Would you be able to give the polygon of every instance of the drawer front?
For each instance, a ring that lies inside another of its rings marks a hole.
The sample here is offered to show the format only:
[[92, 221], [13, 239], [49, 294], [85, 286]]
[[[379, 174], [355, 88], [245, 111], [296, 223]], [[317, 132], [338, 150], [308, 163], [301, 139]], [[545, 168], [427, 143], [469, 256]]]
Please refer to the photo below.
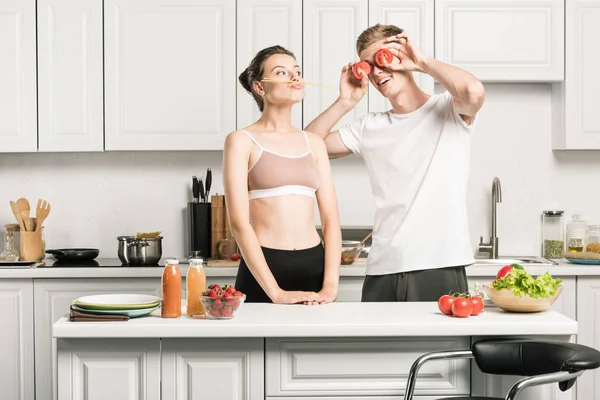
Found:
[[[276, 397], [311, 396], [398, 396], [404, 394], [409, 370], [413, 362], [422, 355], [429, 352], [438, 351], [464, 350], [469, 348], [470, 339], [466, 337], [437, 339], [422, 338], [359, 338], [290, 339], [266, 338], [266, 395]], [[421, 369], [417, 379], [415, 395], [430, 396], [446, 396], [470, 394], [470, 367], [469, 360], [450, 360], [426, 363]]]

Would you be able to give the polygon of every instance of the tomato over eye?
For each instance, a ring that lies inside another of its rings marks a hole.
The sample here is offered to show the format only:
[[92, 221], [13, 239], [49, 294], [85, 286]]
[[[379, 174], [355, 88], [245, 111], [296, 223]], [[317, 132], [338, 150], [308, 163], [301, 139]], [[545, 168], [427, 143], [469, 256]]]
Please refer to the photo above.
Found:
[[393, 55], [391, 51], [387, 48], [382, 48], [377, 52], [375, 56], [375, 60], [378, 66], [382, 67], [386, 65], [391, 63], [393, 59]]
[[353, 74], [356, 79], [360, 80], [371, 72], [371, 68], [369, 64], [365, 61], [360, 61], [353, 66], [352, 70]]

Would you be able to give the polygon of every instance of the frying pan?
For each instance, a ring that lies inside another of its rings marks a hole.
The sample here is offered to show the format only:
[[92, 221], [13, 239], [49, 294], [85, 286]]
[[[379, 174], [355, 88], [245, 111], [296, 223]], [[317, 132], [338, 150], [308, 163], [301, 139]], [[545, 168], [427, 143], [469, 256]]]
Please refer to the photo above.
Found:
[[62, 249], [46, 250], [46, 253], [53, 255], [57, 260], [64, 261], [87, 261], [95, 259], [99, 254], [99, 249], [83, 248], [73, 248], [69, 249]]

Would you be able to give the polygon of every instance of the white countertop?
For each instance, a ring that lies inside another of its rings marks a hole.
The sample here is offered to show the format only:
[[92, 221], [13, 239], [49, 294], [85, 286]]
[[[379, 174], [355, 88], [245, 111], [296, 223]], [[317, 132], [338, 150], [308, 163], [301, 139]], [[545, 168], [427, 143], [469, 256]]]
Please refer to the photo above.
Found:
[[[97, 259], [99, 266], [93, 267], [64, 266], [60, 267], [51, 266], [53, 261], [49, 259], [48, 266], [24, 269], [0, 269], [0, 279], [8, 278], [21, 279], [34, 278], [38, 279], [49, 278], [63, 278], [67, 279], [84, 278], [161, 278], [163, 265], [131, 267], [121, 266], [119, 259]], [[560, 264], [555, 266], [541, 266], [525, 265], [526, 270], [534, 276], [549, 271], [551, 275], [556, 277], [565, 276], [600, 276], [600, 265], [576, 265], [564, 260], [556, 260]], [[501, 266], [479, 265], [475, 264], [467, 268], [467, 275], [471, 277], [494, 277]], [[356, 265], [341, 266], [340, 271], [341, 277], [365, 277], [366, 263], [354, 264]], [[207, 277], [235, 277], [237, 273], [237, 268], [205, 267]], [[182, 276], [186, 276], [188, 264], [180, 264]]]
[[232, 320], [211, 320], [182, 318], [174, 319], [162, 319], [157, 309], [152, 315], [118, 322], [70, 322], [67, 317], [63, 317], [53, 325], [53, 337], [60, 338], [190, 338], [275, 337], [363, 337], [450, 336], [523, 335], [577, 335], [577, 322], [555, 311], [526, 314], [505, 312], [495, 306], [487, 306], [482, 314], [464, 319], [447, 316], [440, 313], [435, 302], [403, 303], [367, 303], [338, 302], [317, 306], [248, 303], [242, 305]]

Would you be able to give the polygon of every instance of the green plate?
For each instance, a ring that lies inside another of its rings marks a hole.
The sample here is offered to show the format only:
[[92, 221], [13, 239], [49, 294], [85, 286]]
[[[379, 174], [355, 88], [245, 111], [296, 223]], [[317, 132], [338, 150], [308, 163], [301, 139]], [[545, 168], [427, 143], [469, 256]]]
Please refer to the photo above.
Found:
[[160, 307], [158, 305], [151, 308], [137, 309], [135, 310], [127, 309], [103, 310], [94, 310], [86, 309], [73, 305], [73, 309], [83, 312], [92, 314], [115, 315], [126, 315], [131, 318], [140, 317], [149, 314]]
[[73, 304], [81, 308], [88, 310], [135, 310], [151, 308], [155, 307], [160, 304], [160, 298], [152, 295], [136, 294], [103, 294], [99, 295], [84, 296], [73, 300]]

